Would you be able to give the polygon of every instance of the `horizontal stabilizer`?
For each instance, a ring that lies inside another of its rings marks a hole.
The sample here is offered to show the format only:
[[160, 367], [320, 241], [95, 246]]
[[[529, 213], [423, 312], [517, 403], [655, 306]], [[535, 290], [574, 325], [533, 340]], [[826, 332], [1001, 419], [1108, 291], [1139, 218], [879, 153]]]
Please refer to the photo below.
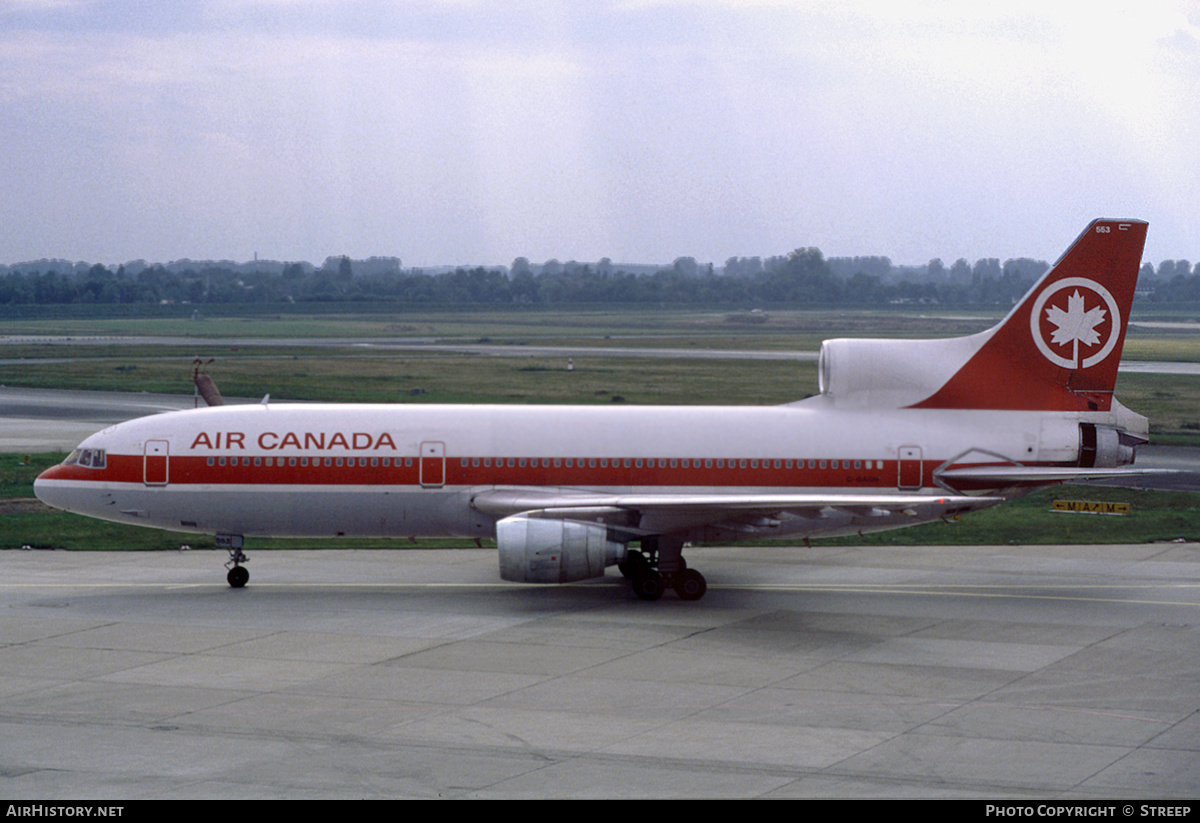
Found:
[[1150, 469], [1129, 467], [1115, 468], [1050, 467], [1010, 465], [975, 467], [951, 468], [935, 472], [935, 478], [951, 486], [965, 482], [975, 486], [996, 487], [1010, 485], [1044, 485], [1063, 482], [1075, 482], [1145, 476], [1156, 476], [1176, 474], [1174, 469]]

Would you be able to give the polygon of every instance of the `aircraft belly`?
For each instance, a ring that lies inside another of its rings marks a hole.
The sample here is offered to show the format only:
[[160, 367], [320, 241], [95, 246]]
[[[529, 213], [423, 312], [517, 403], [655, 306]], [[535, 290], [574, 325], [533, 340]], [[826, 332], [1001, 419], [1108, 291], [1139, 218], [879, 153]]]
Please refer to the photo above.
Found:
[[[318, 537], [341, 536], [381, 537], [437, 536], [490, 536], [493, 523], [471, 511], [461, 491], [450, 489], [404, 491], [374, 488], [287, 488], [273, 490], [258, 488], [248, 492], [229, 490], [195, 494], [190, 506], [206, 532], [224, 532], [285, 537]], [[163, 508], [178, 513], [181, 509], [177, 503]]]
[[[444, 536], [491, 537], [499, 512], [476, 509], [472, 501], [481, 489], [457, 487], [431, 489], [366, 486], [172, 485], [157, 487], [124, 483], [99, 484], [57, 481], [53, 489], [42, 487], [43, 498], [56, 507], [109, 520], [179, 532], [220, 533], [283, 537], [381, 537]], [[914, 524], [924, 519], [882, 510], [861, 511], [829, 506], [800, 508], [774, 504], [743, 510], [726, 509], [719, 501], [730, 491], [713, 488], [602, 487], [587, 489], [553, 487], [513, 491], [517, 494], [559, 499], [584, 494], [658, 495], [668, 500], [706, 494], [716, 501], [711, 507], [646, 506], [623, 519], [630, 535], [661, 533], [689, 534], [692, 539], [717, 539], [736, 536], [800, 536], [866, 532]], [[835, 499], [846, 489], [798, 488], [789, 491]], [[779, 489], [750, 487], [737, 490], [739, 496], [771, 495]], [[883, 492], [888, 496], [903, 499], [922, 492]]]
[[493, 521], [471, 510], [464, 491], [451, 489], [401, 491], [371, 487], [307, 487], [231, 486], [211, 487], [178, 485], [152, 489], [137, 484], [109, 484], [101, 491], [94, 484], [61, 484], [60, 488], [42, 490], [52, 506], [108, 520], [180, 532], [199, 533], [225, 533], [281, 537], [317, 537], [350, 536], [375, 537], [452, 536], [490, 537]]

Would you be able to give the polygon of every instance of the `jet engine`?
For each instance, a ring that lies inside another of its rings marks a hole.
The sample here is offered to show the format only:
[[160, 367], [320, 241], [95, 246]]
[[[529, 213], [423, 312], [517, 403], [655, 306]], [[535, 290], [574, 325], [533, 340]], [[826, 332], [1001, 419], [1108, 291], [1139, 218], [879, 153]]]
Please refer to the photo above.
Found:
[[977, 339], [985, 335], [938, 340], [843, 339], [826, 340], [821, 345], [818, 367], [820, 393], [842, 407], [853, 408], [900, 408], [920, 402], [941, 387], [978, 346]]
[[1134, 453], [1133, 444], [1138, 440], [1131, 438], [1122, 438], [1122, 433], [1114, 428], [1086, 423], [1080, 423], [1080, 431], [1079, 466], [1084, 467], [1117, 467], [1134, 463]]
[[543, 519], [522, 514], [505, 518], [497, 522], [496, 528], [501, 578], [507, 581], [537, 583], [565, 583], [603, 576], [606, 567], [623, 561], [626, 554], [626, 545], [609, 540], [606, 526], [599, 524], [557, 519]]

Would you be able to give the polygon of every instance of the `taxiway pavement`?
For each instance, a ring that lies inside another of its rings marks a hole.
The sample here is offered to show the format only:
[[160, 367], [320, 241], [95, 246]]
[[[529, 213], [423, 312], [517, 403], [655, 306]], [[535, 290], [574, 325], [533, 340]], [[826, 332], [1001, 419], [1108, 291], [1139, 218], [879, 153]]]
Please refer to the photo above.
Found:
[[219, 552], [139, 553], [0, 551], [0, 797], [29, 798], [947, 797], [1013, 799], [1194, 798], [1200, 787], [1200, 552], [1192, 543], [1121, 546], [706, 548], [688, 552], [711, 586], [702, 602], [639, 602], [616, 577], [569, 586], [537, 587], [498, 582], [495, 552], [483, 550], [251, 552], [252, 580], [243, 591], [227, 588]]

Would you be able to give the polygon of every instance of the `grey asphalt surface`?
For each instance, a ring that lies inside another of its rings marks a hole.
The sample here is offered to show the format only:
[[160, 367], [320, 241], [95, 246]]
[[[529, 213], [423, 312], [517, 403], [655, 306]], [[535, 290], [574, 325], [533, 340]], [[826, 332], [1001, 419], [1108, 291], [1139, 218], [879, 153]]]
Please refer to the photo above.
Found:
[[1016, 799], [1195, 798], [1200, 779], [1200, 560], [1194, 544], [1129, 546], [850, 548], [704, 548], [688, 554], [711, 582], [703, 601], [641, 603], [616, 576], [571, 586], [535, 587], [498, 582], [495, 553], [488, 550], [251, 552], [252, 580], [245, 590], [225, 586], [220, 552], [146, 553], [0, 551], [0, 794], [11, 799], [255, 798], [916, 797]]

